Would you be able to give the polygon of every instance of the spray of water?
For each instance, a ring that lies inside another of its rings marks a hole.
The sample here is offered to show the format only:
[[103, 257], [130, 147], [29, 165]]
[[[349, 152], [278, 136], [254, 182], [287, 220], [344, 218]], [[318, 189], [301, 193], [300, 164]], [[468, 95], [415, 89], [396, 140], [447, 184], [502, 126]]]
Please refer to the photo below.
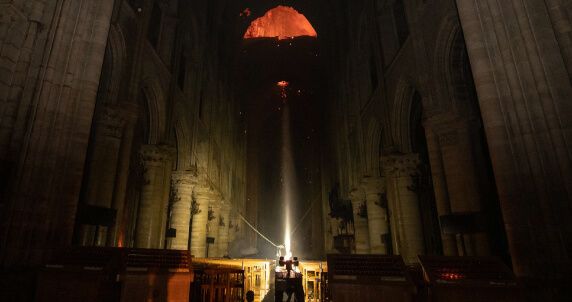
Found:
[[291, 214], [290, 212], [293, 205], [292, 198], [294, 190], [293, 186], [293, 182], [295, 178], [294, 171], [294, 165], [292, 151], [290, 127], [290, 117], [289, 106], [287, 100], [286, 88], [288, 87], [289, 83], [285, 81], [281, 81], [276, 84], [281, 88], [281, 96], [283, 103], [284, 110], [282, 110], [282, 143], [281, 154], [282, 160], [281, 165], [282, 173], [282, 193], [285, 225], [284, 236], [285, 258], [288, 259], [292, 258], [291, 241]]

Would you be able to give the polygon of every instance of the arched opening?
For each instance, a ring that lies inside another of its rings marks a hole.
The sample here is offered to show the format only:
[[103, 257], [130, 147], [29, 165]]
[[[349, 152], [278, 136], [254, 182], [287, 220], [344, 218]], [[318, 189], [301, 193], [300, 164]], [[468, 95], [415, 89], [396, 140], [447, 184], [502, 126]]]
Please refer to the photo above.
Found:
[[304, 36], [317, 37], [317, 33], [311, 24], [304, 15], [300, 13], [292, 7], [282, 6], [278, 6], [273, 9], [269, 10], [265, 15], [257, 19], [252, 22], [244, 35], [244, 39], [257, 38], [276, 38], [280, 40], [284, 39]]

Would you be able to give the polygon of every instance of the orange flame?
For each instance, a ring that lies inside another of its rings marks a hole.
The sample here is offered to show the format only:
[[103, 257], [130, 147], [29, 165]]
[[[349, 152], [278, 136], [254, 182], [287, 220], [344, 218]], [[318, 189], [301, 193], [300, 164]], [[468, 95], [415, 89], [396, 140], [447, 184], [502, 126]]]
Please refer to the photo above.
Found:
[[268, 38], [272, 38], [276, 37], [281, 40], [284, 39], [303, 36], [317, 37], [317, 33], [305, 16], [293, 8], [284, 6], [278, 6], [275, 8], [270, 10], [263, 16], [253, 21], [244, 36], [245, 39], [254, 38], [260, 38], [264, 37]]
[[278, 85], [281, 89], [281, 97], [284, 101], [287, 97], [286, 89], [289, 85], [289, 82], [284, 80], [282, 81], [277, 82], [277, 87]]

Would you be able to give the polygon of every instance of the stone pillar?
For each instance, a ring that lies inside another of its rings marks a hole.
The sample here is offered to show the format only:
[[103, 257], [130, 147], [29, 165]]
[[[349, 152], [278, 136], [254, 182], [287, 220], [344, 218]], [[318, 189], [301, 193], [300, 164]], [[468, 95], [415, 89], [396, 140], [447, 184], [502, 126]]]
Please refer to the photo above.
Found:
[[[106, 107], [99, 113], [95, 126], [93, 139], [90, 145], [90, 156], [88, 160], [87, 168], [86, 172], [84, 198], [83, 203], [86, 205], [108, 208], [112, 208], [113, 202], [114, 189], [116, 177], [123, 130], [125, 123], [120, 111], [114, 108]], [[105, 246], [108, 234], [108, 226], [83, 225], [83, 223], [80, 227], [80, 234], [79, 243], [84, 246]]]
[[[451, 207], [449, 202], [449, 198], [447, 185], [447, 181], [444, 174], [443, 162], [439, 142], [439, 137], [429, 127], [425, 127], [430, 164], [431, 168], [432, 178], [435, 196], [436, 206], [439, 217], [451, 214]], [[457, 256], [458, 254], [456, 238], [453, 234], [444, 234], [441, 230], [441, 237], [444, 256]]]
[[145, 145], [141, 147], [140, 153], [144, 171], [144, 182], [141, 191], [135, 238], [135, 247], [140, 248], [163, 248], [166, 228], [165, 222], [167, 213], [171, 171], [172, 161], [174, 150], [169, 147], [161, 145]]
[[221, 212], [221, 222], [218, 234], [218, 248], [219, 256], [222, 257], [228, 255], [229, 243], [229, 232], [230, 214], [231, 208], [230, 204], [226, 203], [222, 205]]
[[[476, 147], [474, 143], [477, 126], [476, 121], [461, 120], [443, 125], [443, 129], [439, 137], [439, 143], [441, 150], [442, 161], [446, 178], [448, 191], [450, 209], [451, 213], [469, 213], [478, 214], [482, 212], [483, 208], [482, 203], [484, 196], [487, 196], [481, 187], [479, 178], [485, 176], [485, 173], [479, 173], [479, 169], [487, 164], [479, 160], [475, 154]], [[457, 242], [459, 255], [480, 256], [485, 256], [490, 254], [490, 250], [487, 233], [482, 231], [475, 234], [464, 234], [457, 237], [464, 242]], [[481, 230], [485, 230], [487, 226], [479, 226]]]
[[[43, 263], [49, 256], [51, 249], [71, 245], [74, 228], [94, 110], [114, 0], [90, 1], [55, 2], [47, 1], [3, 1], [2, 12], [4, 22], [0, 27], [10, 30], [13, 39], [5, 41], [10, 45], [24, 36], [27, 29], [13, 24], [11, 20], [30, 20], [32, 37], [28, 35], [26, 40], [33, 57], [29, 67], [20, 66], [24, 72], [17, 75], [18, 79], [12, 79], [11, 67], [3, 65], [11, 60], [2, 60], [0, 87], [3, 105], [7, 90], [12, 92], [9, 96], [17, 96], [9, 106], [27, 114], [18, 114], [10, 125], [10, 154], [0, 170], [2, 207], [0, 222], [0, 267], [33, 266]], [[23, 15], [18, 13], [12, 18], [7, 14], [21, 6]], [[9, 51], [6, 45], [1, 55], [11, 53], [18, 57], [18, 51]], [[7, 147], [2, 138], [2, 148]], [[0, 127], [4, 130], [4, 119]]]
[[199, 258], [204, 258], [206, 255], [206, 246], [207, 230], [209, 206], [211, 196], [213, 192], [205, 181], [200, 181], [195, 187], [193, 191], [192, 217], [191, 230], [191, 244], [190, 251], [192, 256]]
[[360, 190], [353, 190], [350, 195], [352, 206], [354, 222], [354, 234], [356, 250], [356, 254], [368, 254], [370, 251], [368, 223], [366, 214], [367, 208], [365, 199], [364, 192]]
[[219, 194], [216, 194], [210, 202], [209, 209], [209, 216], [213, 215], [210, 217], [208, 222], [207, 237], [214, 238], [215, 242], [207, 246], [208, 251], [207, 255], [209, 258], [214, 257], [220, 257], [219, 252], [219, 235], [221, 212], [221, 199]]
[[422, 226], [417, 193], [413, 190], [415, 185], [414, 179], [418, 174], [418, 168], [420, 161], [417, 154], [409, 154], [405, 155], [395, 155], [384, 157], [382, 159], [387, 185], [387, 192], [391, 214], [392, 226], [395, 230], [397, 237], [394, 241], [396, 249], [407, 264], [414, 264], [418, 262], [418, 255], [425, 254], [425, 244], [423, 235]]
[[110, 229], [108, 233], [108, 239], [107, 246], [116, 247], [123, 247], [126, 245], [125, 240], [126, 230], [125, 207], [126, 193], [131, 161], [134, 129], [137, 118], [137, 106], [130, 103], [124, 105], [125, 106], [122, 111], [126, 121], [122, 138], [115, 181], [113, 200], [113, 207], [116, 211], [116, 222]]
[[[512, 1], [493, 1], [457, 0], [457, 5], [470, 60], [492, 163], [514, 270], [517, 276], [550, 280], [541, 284], [555, 284], [558, 279], [563, 285], [560, 291], [565, 294], [566, 281], [572, 273], [572, 261], [570, 255], [572, 248], [572, 211], [570, 205], [572, 198], [572, 163], [570, 152], [572, 137], [572, 107], [569, 102], [572, 97], [572, 86], [562, 53], [567, 46], [560, 46], [554, 32], [553, 23], [544, 0]], [[535, 299], [558, 300], [554, 296]]]
[[170, 240], [170, 249], [183, 250], [189, 250], [189, 234], [191, 217], [192, 199], [193, 188], [196, 183], [196, 177], [191, 171], [177, 171], [172, 173], [172, 200], [170, 222], [170, 228], [176, 229], [176, 236]]
[[388, 245], [391, 244], [389, 233], [389, 223], [387, 213], [387, 200], [385, 186], [385, 180], [381, 177], [366, 177], [363, 181], [363, 187], [365, 194], [367, 210], [369, 232], [370, 252], [372, 254], [388, 254]]

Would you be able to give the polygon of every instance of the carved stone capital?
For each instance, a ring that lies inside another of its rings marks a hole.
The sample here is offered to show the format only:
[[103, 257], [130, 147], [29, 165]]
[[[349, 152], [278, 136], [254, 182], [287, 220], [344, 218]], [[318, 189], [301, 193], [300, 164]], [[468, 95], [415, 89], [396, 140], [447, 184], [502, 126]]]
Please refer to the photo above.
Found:
[[173, 184], [176, 185], [191, 185], [193, 186], [197, 184], [197, 176], [191, 171], [173, 171], [171, 179]]
[[418, 168], [421, 162], [418, 154], [412, 154], [383, 156], [382, 161], [383, 168], [386, 176], [411, 176], [416, 175], [420, 172]]
[[363, 190], [359, 189], [355, 189], [350, 192], [349, 197], [352, 203], [365, 201], [365, 193]]
[[185, 194], [192, 194], [192, 191], [197, 182], [196, 175], [189, 171], [176, 171], [172, 173], [171, 182], [174, 195]]
[[443, 133], [438, 136], [439, 140], [439, 144], [442, 146], [452, 146], [457, 145], [458, 141], [458, 134], [456, 130], [452, 130], [445, 133]]
[[452, 146], [457, 144], [459, 140], [459, 136], [468, 131], [470, 132], [483, 126], [477, 117], [467, 116], [460, 116], [452, 112], [443, 112], [443, 113], [434, 115], [427, 118], [424, 126], [432, 132], [439, 138], [439, 142], [441, 146]]
[[139, 153], [141, 160], [144, 165], [151, 165], [159, 163], [164, 163], [170, 161], [174, 158], [176, 153], [176, 149], [170, 146], [164, 145], [143, 145], [140, 150]]
[[382, 177], [373, 177], [367, 176], [369, 177], [364, 177], [361, 182], [361, 186], [365, 192], [366, 196], [368, 194], [379, 194], [385, 191], [386, 189], [385, 179]]
[[104, 136], [108, 137], [121, 138], [123, 134], [123, 130], [126, 122], [120, 110], [112, 107], [105, 107], [100, 113], [96, 123], [97, 127], [97, 133]]
[[136, 123], [139, 115], [139, 105], [135, 103], [131, 102], [126, 102], [120, 106], [123, 108], [121, 110], [126, 122], [134, 124]]

